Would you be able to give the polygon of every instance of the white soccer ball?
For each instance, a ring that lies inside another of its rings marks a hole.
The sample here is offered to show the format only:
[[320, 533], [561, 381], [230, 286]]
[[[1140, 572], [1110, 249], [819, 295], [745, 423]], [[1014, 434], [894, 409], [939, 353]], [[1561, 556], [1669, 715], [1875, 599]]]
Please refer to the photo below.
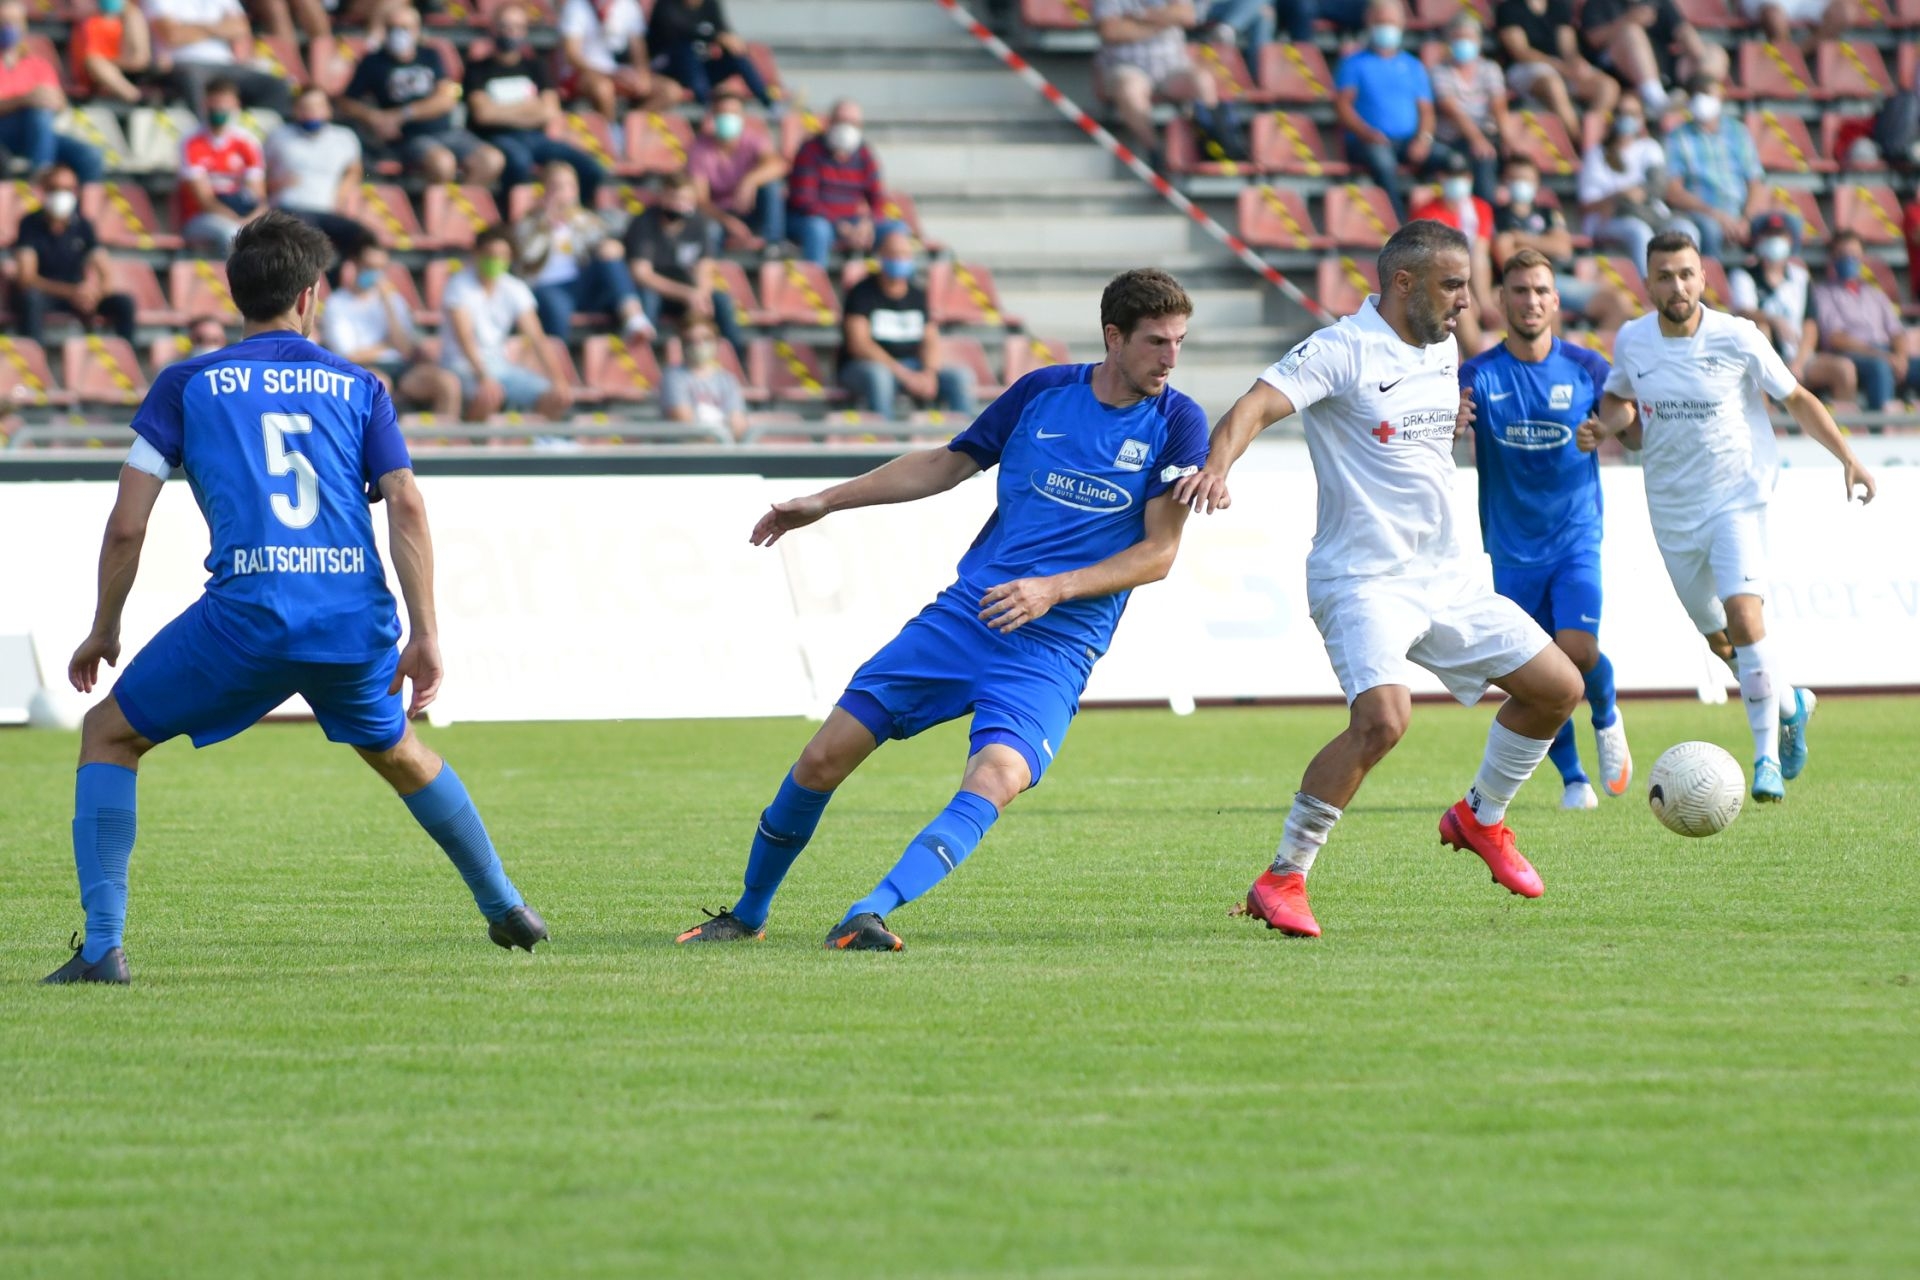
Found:
[[1692, 740], [1671, 747], [1658, 758], [1649, 775], [1649, 804], [1656, 818], [1670, 830], [1687, 837], [1708, 837], [1728, 827], [1740, 813], [1746, 792], [1746, 777], [1736, 758], [1715, 744]]

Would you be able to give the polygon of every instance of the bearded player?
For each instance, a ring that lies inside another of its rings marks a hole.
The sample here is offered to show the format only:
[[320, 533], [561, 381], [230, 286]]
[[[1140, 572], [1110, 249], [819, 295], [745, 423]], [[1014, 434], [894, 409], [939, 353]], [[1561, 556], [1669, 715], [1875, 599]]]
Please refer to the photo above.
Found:
[[1229, 506], [1228, 471], [1262, 430], [1299, 412], [1316, 474], [1319, 518], [1307, 567], [1309, 604], [1350, 707], [1350, 725], [1310, 762], [1286, 820], [1276, 856], [1247, 894], [1245, 912], [1292, 936], [1320, 936], [1304, 887], [1315, 858], [1367, 775], [1404, 735], [1411, 716], [1410, 684], [1416, 664], [1435, 674], [1459, 701], [1472, 706], [1492, 683], [1510, 695], [1490, 727], [1485, 756], [1469, 790], [1440, 820], [1441, 842], [1482, 857], [1498, 883], [1520, 896], [1538, 897], [1544, 886], [1503, 820], [1508, 804], [1541, 761], [1583, 694], [1580, 673], [1527, 612], [1476, 579], [1454, 533], [1452, 441], [1472, 419], [1471, 395], [1460, 390], [1455, 329], [1471, 300], [1468, 242], [1458, 230], [1423, 219], [1397, 230], [1378, 257], [1382, 289], [1355, 314], [1309, 337], [1261, 376], [1214, 428], [1206, 467], [1176, 487], [1175, 497], [1210, 512]]

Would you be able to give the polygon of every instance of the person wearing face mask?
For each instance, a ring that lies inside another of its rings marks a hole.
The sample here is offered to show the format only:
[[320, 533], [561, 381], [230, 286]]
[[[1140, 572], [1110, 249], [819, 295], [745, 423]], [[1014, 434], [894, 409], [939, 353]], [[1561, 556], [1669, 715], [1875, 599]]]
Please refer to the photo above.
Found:
[[1820, 334], [1809, 312], [1812, 282], [1808, 269], [1795, 259], [1797, 228], [1779, 213], [1764, 215], [1755, 226], [1753, 253], [1745, 263], [1729, 272], [1730, 311], [1758, 326], [1797, 381], [1831, 400], [1854, 401], [1859, 388], [1854, 365], [1844, 357], [1819, 352]]
[[459, 415], [461, 394], [459, 379], [449, 370], [434, 364], [425, 354], [408, 310], [387, 276], [389, 261], [386, 249], [370, 242], [342, 265], [340, 285], [329, 294], [320, 319], [321, 341], [324, 347], [374, 373], [400, 403], [425, 409], [450, 421]]
[[681, 343], [685, 363], [672, 365], [663, 371], [661, 390], [661, 410], [670, 421], [693, 422], [724, 429], [737, 439], [744, 434], [747, 425], [745, 396], [737, 378], [720, 363], [718, 337], [710, 320], [690, 316], [682, 326]]
[[1582, 135], [1582, 121], [1576, 101], [1605, 117], [1622, 95], [1620, 83], [1590, 62], [1581, 52], [1574, 22], [1574, 0], [1500, 0], [1494, 10], [1494, 26], [1506, 72], [1506, 85], [1516, 96], [1530, 98], [1557, 114], [1571, 139]]
[[239, 97], [234, 85], [217, 79], [206, 86], [206, 126], [183, 142], [181, 171], [175, 194], [177, 223], [187, 243], [224, 254], [240, 227], [265, 212], [264, 156], [258, 142], [238, 123]]
[[1585, 152], [1577, 183], [1584, 232], [1601, 248], [1625, 252], [1638, 270], [1645, 271], [1647, 246], [1659, 231], [1674, 229], [1694, 234], [1691, 222], [1675, 216], [1659, 196], [1665, 185], [1666, 152], [1659, 142], [1647, 136], [1645, 108], [1637, 98], [1627, 97], [1619, 102], [1605, 135]]
[[805, 141], [794, 155], [788, 183], [788, 234], [798, 244], [802, 258], [825, 266], [835, 246], [852, 253], [866, 253], [886, 234], [900, 226], [884, 216], [885, 200], [878, 161], [862, 138], [862, 112], [858, 104], [844, 98], [833, 105], [823, 132]]
[[655, 67], [687, 89], [701, 107], [710, 103], [713, 87], [738, 75], [750, 94], [770, 111], [778, 112], [779, 105], [771, 94], [743, 39], [730, 29], [720, 0], [656, 0], [651, 12], [648, 45], [655, 55]]
[[[1495, 204], [1492, 264], [1496, 280], [1503, 281], [1507, 264], [1519, 250], [1531, 249], [1543, 256], [1552, 268], [1554, 288], [1565, 310], [1586, 317], [1601, 331], [1614, 329], [1634, 315], [1632, 300], [1620, 289], [1576, 277], [1572, 272], [1573, 240], [1560, 209], [1540, 202], [1539, 170], [1530, 160], [1516, 156], [1503, 167], [1503, 197]], [[1505, 286], [1500, 284], [1501, 298], [1504, 308]]]
[[610, 239], [598, 215], [580, 205], [578, 185], [570, 166], [554, 160], [542, 168], [543, 198], [513, 225], [517, 274], [531, 285], [543, 331], [564, 341], [570, 340], [575, 311], [614, 313], [627, 340], [649, 340], [654, 334], [622, 259], [620, 242]]
[[1813, 288], [1813, 310], [1822, 349], [1849, 360], [1857, 374], [1861, 406], [1869, 411], [1882, 411], [1898, 396], [1904, 399], [1920, 398], [1920, 362], [1912, 361], [1910, 339], [1893, 300], [1866, 272], [1863, 244], [1856, 234], [1843, 230], [1830, 240], [1828, 277]]
[[461, 84], [449, 76], [440, 49], [421, 41], [421, 17], [411, 5], [404, 5], [388, 11], [385, 38], [362, 57], [338, 106], [342, 114], [384, 158], [394, 159], [432, 184], [462, 181], [490, 187], [500, 178], [505, 162], [500, 152], [470, 131], [456, 126], [452, 114], [461, 96]]
[[206, 117], [206, 93], [216, 79], [233, 88], [241, 102], [250, 107], [264, 107], [283, 119], [292, 113], [292, 86], [288, 77], [240, 62], [235, 53], [236, 42], [250, 48], [255, 32], [239, 0], [143, 0], [152, 35], [154, 68], [166, 76], [170, 92], [183, 98], [197, 119]]
[[128, 5], [126, 0], [96, 0], [96, 10], [75, 23], [69, 49], [72, 82], [82, 97], [105, 96], [127, 103], [139, 103], [142, 94], [130, 79], [149, 70], [152, 54], [150, 30], [145, 16], [138, 4]]
[[[202, 315], [188, 320], [186, 335], [188, 345], [185, 352], [187, 357], [196, 357], [220, 351], [228, 345], [226, 328], [219, 318], [211, 315]], [[161, 363], [156, 359], [156, 369]]]
[[617, 118], [621, 101], [667, 109], [679, 96], [668, 86], [658, 86], [650, 70], [646, 39], [647, 22], [638, 0], [566, 0], [558, 23], [567, 75], [569, 96], [584, 100], [591, 108], [610, 118]]
[[678, 325], [690, 317], [711, 317], [720, 332], [744, 359], [746, 346], [732, 298], [718, 283], [716, 259], [722, 234], [717, 224], [699, 213], [695, 181], [686, 171], [667, 176], [658, 200], [628, 225], [624, 240], [624, 256], [646, 318], [653, 326]]
[[1690, 82], [1689, 120], [1669, 133], [1665, 148], [1670, 168], [1665, 197], [1668, 204], [1691, 222], [1704, 257], [1717, 258], [1728, 243], [1743, 246], [1749, 242], [1749, 221], [1768, 210], [1772, 199], [1753, 139], [1741, 121], [1725, 119], [1720, 80], [1702, 75]]
[[1401, 162], [1419, 170], [1435, 157], [1435, 109], [1431, 78], [1420, 59], [1402, 49], [1406, 13], [1399, 0], [1372, 0], [1368, 8], [1368, 43], [1342, 59], [1335, 75], [1335, 114], [1345, 134], [1348, 159], [1387, 194], [1397, 219], [1407, 221], [1406, 190], [1400, 171]]
[[545, 130], [565, 115], [545, 67], [545, 58], [530, 46], [528, 12], [515, 2], [495, 10], [491, 52], [469, 63], [462, 85], [471, 129], [503, 155], [502, 204], [512, 187], [533, 180], [537, 167], [555, 160], [566, 162], [577, 175], [582, 203], [592, 208], [607, 171], [588, 152], [548, 137]]
[[1501, 141], [1507, 132], [1508, 118], [1506, 83], [1498, 67], [1482, 57], [1482, 30], [1478, 20], [1465, 11], [1448, 25], [1448, 57], [1435, 66], [1431, 74], [1436, 116], [1436, 143], [1465, 154], [1470, 159], [1475, 195], [1491, 205], [1498, 185]]
[[27, 19], [25, 5], [18, 0], [5, 0], [0, 3], [0, 149], [27, 163], [36, 174], [57, 161], [77, 171], [83, 184], [99, 180], [103, 166], [98, 149], [54, 131], [55, 118], [69, 105], [59, 82], [59, 72], [48, 59], [26, 47]]
[[1448, 152], [1437, 166], [1440, 180], [1427, 198], [1413, 208], [1408, 221], [1432, 220], [1460, 231], [1467, 237], [1473, 305], [1460, 315], [1456, 335], [1462, 350], [1477, 355], [1482, 345], [1481, 311], [1497, 313], [1498, 305], [1492, 282], [1491, 244], [1494, 233], [1494, 217], [1490, 204], [1475, 194], [1468, 160], [1458, 152]]
[[917, 280], [913, 241], [903, 232], [888, 235], [879, 246], [879, 274], [868, 276], [848, 291], [845, 301], [839, 364], [839, 383], [852, 394], [857, 409], [890, 418], [894, 416], [896, 390], [903, 391], [920, 406], [934, 405], [959, 414], [972, 413], [974, 389], [969, 374], [962, 367], [942, 365], [939, 328], [931, 319], [926, 291]]
[[[444, 322], [441, 347], [441, 364], [455, 375], [461, 386], [464, 419], [478, 422], [497, 412], [534, 409], [551, 421], [563, 418], [573, 403], [572, 393], [565, 369], [547, 342], [532, 289], [512, 273], [513, 243], [509, 228], [494, 225], [478, 234], [470, 265], [449, 281], [442, 298]], [[507, 340], [517, 334], [522, 340], [523, 360], [539, 362], [542, 372], [509, 359]]]
[[296, 101], [294, 117], [269, 134], [264, 148], [269, 203], [319, 228], [330, 238], [342, 263], [357, 255], [362, 246], [374, 238], [372, 231], [343, 211], [357, 206], [364, 171], [360, 142], [352, 131], [331, 122], [331, 102], [323, 89], [309, 86]]
[[731, 243], [752, 252], [784, 241], [787, 163], [764, 131], [747, 133], [741, 96], [728, 91], [717, 92], [705, 128], [696, 136], [688, 155], [687, 173], [693, 177], [702, 213], [719, 223]]
[[129, 294], [113, 292], [107, 256], [89, 220], [78, 211], [78, 180], [71, 168], [56, 163], [44, 176], [40, 207], [22, 217], [13, 249], [15, 276], [13, 296], [19, 334], [40, 343], [45, 316], [51, 309], [77, 316], [85, 327], [101, 322], [123, 339], [133, 339], [136, 307]]

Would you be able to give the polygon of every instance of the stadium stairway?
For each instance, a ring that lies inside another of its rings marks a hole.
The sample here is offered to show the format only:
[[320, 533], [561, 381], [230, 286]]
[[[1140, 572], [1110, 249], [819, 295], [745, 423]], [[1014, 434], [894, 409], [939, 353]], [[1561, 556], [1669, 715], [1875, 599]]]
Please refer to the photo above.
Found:
[[[1175, 383], [1213, 414], [1222, 411], [1311, 321], [1077, 130], [955, 24], [933, 0], [732, 0], [728, 10], [734, 26], [773, 47], [788, 88], [816, 113], [843, 95], [859, 101], [888, 186], [913, 196], [925, 234], [949, 247], [957, 258], [990, 268], [1007, 314], [1036, 336], [1065, 340], [1074, 359], [1097, 359], [1099, 352], [1098, 293], [1113, 273], [1131, 266], [1161, 266], [1177, 274], [1194, 298], [1197, 314]], [[1093, 109], [1085, 59], [1033, 55], [1034, 64], [1083, 105]]]

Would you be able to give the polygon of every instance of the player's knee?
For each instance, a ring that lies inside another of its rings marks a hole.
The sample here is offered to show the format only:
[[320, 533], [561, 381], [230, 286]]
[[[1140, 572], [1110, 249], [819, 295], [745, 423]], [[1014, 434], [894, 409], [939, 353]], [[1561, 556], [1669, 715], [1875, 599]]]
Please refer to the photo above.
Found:
[[792, 770], [793, 777], [800, 785], [814, 791], [829, 792], [838, 788], [850, 774], [858, 762], [836, 744], [816, 736], [803, 749]]
[[1009, 748], [999, 752], [987, 747], [970, 759], [962, 787], [989, 800], [1004, 810], [1031, 783], [1031, 771], [1023, 758]]
[[1572, 663], [1576, 670], [1583, 674], [1591, 671], [1598, 663], [1599, 651], [1596, 637], [1586, 632], [1563, 632], [1556, 636], [1556, 644]]
[[1398, 707], [1371, 708], [1365, 713], [1356, 716], [1350, 730], [1358, 740], [1364, 758], [1371, 765], [1384, 758], [1404, 737], [1410, 722], [1408, 710]]

